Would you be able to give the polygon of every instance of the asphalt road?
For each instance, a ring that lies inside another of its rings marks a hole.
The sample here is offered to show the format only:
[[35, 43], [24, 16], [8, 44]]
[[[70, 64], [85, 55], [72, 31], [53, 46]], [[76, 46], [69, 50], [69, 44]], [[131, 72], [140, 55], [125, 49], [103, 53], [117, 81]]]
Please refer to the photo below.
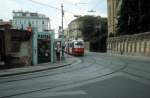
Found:
[[73, 64], [72, 65], [61, 68], [32, 73], [28, 74], [20, 75], [5, 77], [0, 77], [0, 98], [150, 98], [150, 61], [145, 59], [128, 57], [116, 56], [110, 56], [105, 54], [95, 53], [86, 53], [84, 57], [78, 57], [80, 58], [82, 62]]

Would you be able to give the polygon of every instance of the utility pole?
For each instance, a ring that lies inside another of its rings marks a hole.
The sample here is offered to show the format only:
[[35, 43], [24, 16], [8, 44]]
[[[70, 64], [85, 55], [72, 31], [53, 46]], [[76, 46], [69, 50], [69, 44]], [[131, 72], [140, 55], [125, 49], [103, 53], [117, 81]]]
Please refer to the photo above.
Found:
[[62, 2], [61, 7], [62, 12], [61, 10], [62, 14], [62, 37], [61, 35], [62, 41], [62, 57], [64, 57], [64, 35], [63, 26], [63, 22], [64, 12], [63, 7], [64, 7]]
[[62, 12], [61, 10], [62, 14], [62, 35], [63, 33], [63, 22], [64, 12], [63, 7], [63, 3], [61, 4], [61, 8]]

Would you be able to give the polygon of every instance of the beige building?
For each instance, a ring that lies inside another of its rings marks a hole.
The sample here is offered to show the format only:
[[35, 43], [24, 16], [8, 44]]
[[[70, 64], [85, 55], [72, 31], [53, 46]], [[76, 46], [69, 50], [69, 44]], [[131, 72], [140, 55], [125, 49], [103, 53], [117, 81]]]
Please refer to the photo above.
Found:
[[108, 9], [107, 7], [108, 11], [108, 35], [110, 35], [110, 33], [114, 34], [115, 36], [116, 32], [117, 20], [118, 16], [118, 12], [120, 9], [120, 5], [121, 7], [122, 0], [107, 0], [107, 5]]
[[68, 35], [67, 35], [70, 39], [71, 40], [79, 39], [83, 39], [81, 29], [80, 31], [80, 27], [81, 21], [75, 20], [73, 20], [68, 26]]
[[[64, 35], [66, 39], [66, 41], [78, 39], [83, 39], [83, 37], [82, 32], [80, 26], [81, 28], [81, 21], [75, 20], [74, 20], [68, 25], [68, 29], [64, 31]], [[90, 43], [88, 42], [84, 42], [84, 46], [86, 51], [89, 51], [90, 49]]]
[[70, 38], [68, 29], [64, 29], [64, 35], [65, 41], [68, 41]]

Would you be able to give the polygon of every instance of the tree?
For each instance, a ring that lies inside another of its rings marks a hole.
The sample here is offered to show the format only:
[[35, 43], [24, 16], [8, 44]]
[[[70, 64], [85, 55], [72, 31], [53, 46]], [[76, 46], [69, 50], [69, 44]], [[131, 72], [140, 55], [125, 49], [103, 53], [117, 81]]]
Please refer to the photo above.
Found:
[[138, 8], [139, 6], [138, 10], [139, 8], [139, 13], [138, 26], [138, 30], [141, 32], [145, 32], [150, 31], [150, 1], [148, 0], [138, 0]]
[[80, 28], [82, 32], [84, 39], [89, 41], [93, 41], [95, 37], [97, 37], [101, 36], [105, 34], [107, 34], [107, 18], [103, 18], [91, 16], [85, 16], [81, 17], [77, 20], [80, 21], [81, 21], [82, 25], [81, 23]]
[[119, 35], [134, 34], [143, 32], [150, 31], [150, 21], [149, 23], [150, 19], [150, 1], [148, 0], [122, 0], [122, 4], [119, 14], [118, 22], [117, 26], [118, 30], [117, 28], [117, 34]]
[[137, 26], [138, 12], [138, 6], [136, 1], [138, 0], [123, 0], [122, 2], [121, 11], [120, 9], [120, 13], [119, 17], [120, 16], [118, 20], [118, 26], [117, 24], [118, 30], [118, 34], [121, 35], [132, 34], [136, 32], [137, 32]]
[[107, 28], [107, 18], [96, 17], [92, 16], [85, 16], [78, 18], [78, 21], [81, 21], [81, 23], [80, 27], [83, 37], [85, 41], [89, 41], [91, 43], [90, 47], [91, 45], [91, 50], [94, 51], [106, 51], [106, 44]]

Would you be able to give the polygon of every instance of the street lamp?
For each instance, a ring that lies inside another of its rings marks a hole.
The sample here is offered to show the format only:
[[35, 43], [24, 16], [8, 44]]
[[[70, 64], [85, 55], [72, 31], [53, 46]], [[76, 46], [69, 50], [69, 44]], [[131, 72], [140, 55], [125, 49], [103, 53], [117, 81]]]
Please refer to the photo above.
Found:
[[62, 41], [62, 59], [64, 56], [64, 35], [63, 26], [63, 22], [64, 12], [63, 7], [64, 7], [62, 2], [61, 7], [62, 12], [61, 10], [62, 14], [62, 37], [61, 35]]

